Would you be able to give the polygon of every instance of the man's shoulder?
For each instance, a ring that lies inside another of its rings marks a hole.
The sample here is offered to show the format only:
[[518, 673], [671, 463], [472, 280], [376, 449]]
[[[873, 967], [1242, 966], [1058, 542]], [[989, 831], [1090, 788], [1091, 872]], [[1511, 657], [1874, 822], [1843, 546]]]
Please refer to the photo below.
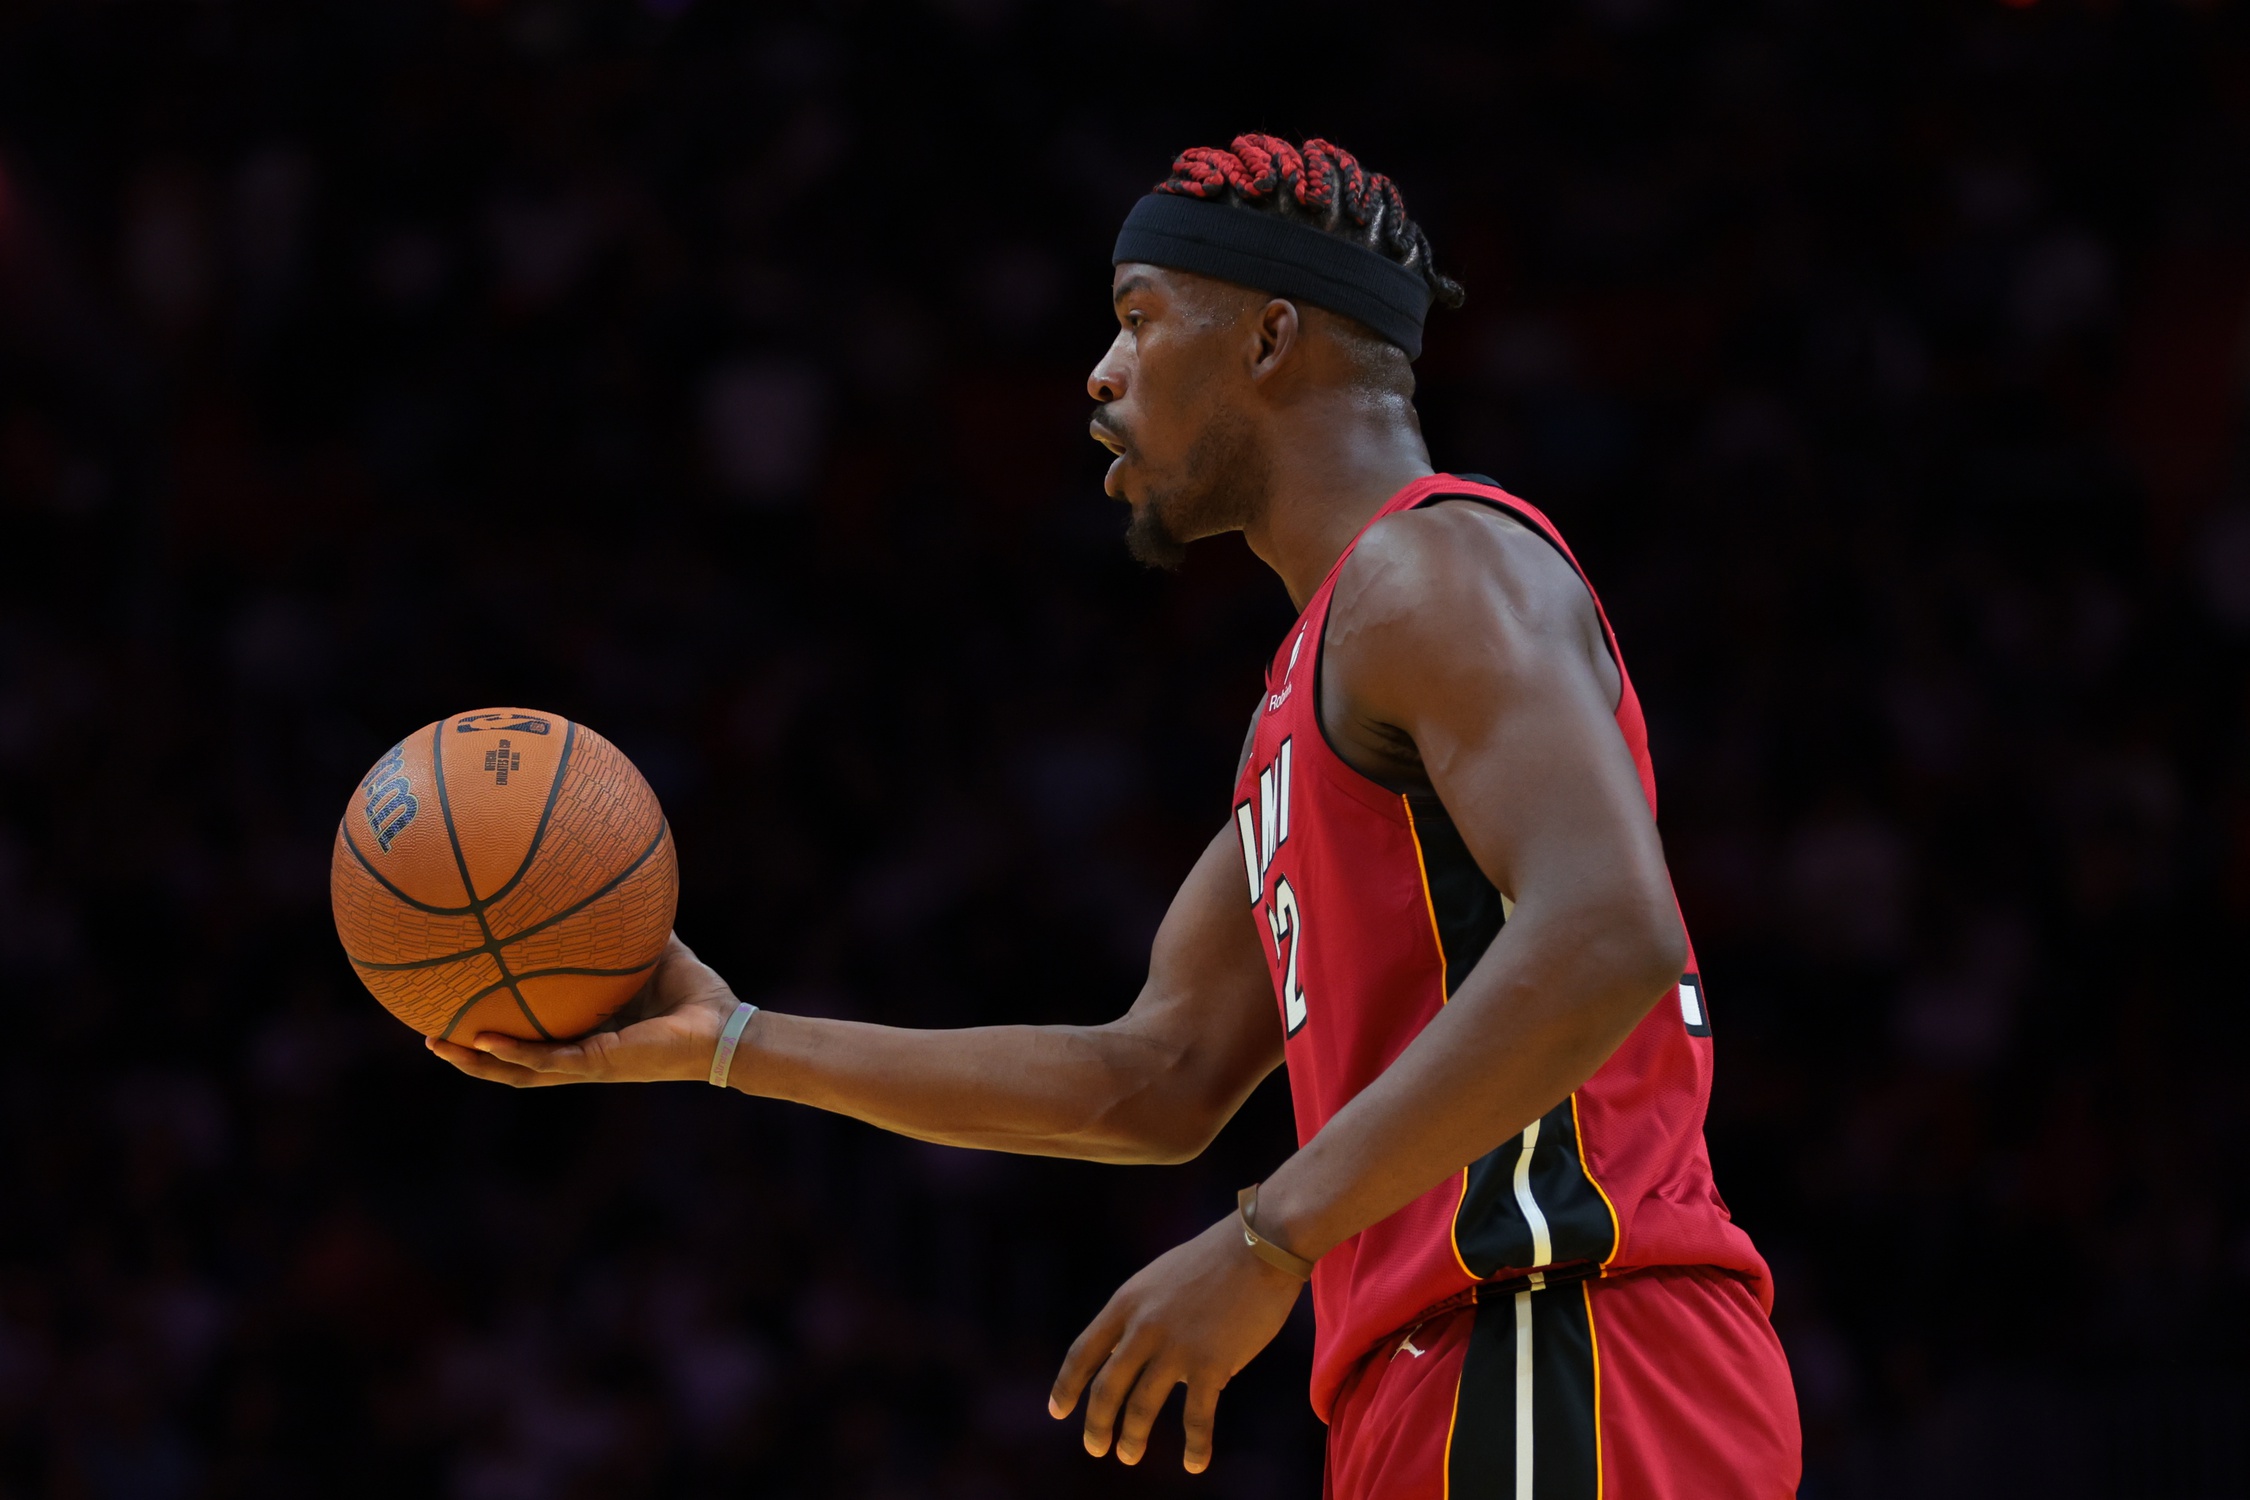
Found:
[[1583, 579], [1544, 534], [1507, 511], [1466, 497], [1440, 500], [1385, 517], [1369, 528], [1339, 572], [1330, 616], [1334, 625], [1393, 626], [1409, 638], [1471, 619], [1502, 629], [1577, 621], [1591, 606]]

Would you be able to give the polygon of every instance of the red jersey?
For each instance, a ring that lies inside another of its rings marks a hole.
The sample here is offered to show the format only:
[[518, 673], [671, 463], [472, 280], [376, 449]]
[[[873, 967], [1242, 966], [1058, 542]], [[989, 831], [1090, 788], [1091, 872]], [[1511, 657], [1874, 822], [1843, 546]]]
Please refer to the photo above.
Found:
[[[1325, 1421], [1344, 1377], [1371, 1350], [1442, 1308], [1470, 1300], [1480, 1284], [1515, 1281], [1533, 1286], [1660, 1265], [1719, 1267], [1747, 1275], [1770, 1310], [1767, 1267], [1714, 1188], [1702, 1133], [1712, 1074], [1710, 1025], [1690, 946], [1689, 970], [1586, 1083], [1516, 1137], [1323, 1256], [1312, 1277], [1317, 1329], [1312, 1400]], [[1438, 1011], [1502, 929], [1509, 904], [1484, 876], [1437, 797], [1395, 793], [1349, 767], [1329, 745], [1318, 718], [1321, 641], [1334, 587], [1355, 538], [1314, 593], [1275, 656], [1234, 808], [1251, 900], [1260, 915], [1286, 1038], [1285, 1055], [1301, 1145], [1393, 1062]], [[1532, 529], [1577, 570], [1576, 560], [1544, 515], [1484, 479], [1440, 474], [1407, 485], [1370, 522], [1447, 497], [1483, 502]], [[1616, 719], [1654, 816], [1657, 801], [1642, 711], [1604, 613], [1603, 630], [1623, 683]]]

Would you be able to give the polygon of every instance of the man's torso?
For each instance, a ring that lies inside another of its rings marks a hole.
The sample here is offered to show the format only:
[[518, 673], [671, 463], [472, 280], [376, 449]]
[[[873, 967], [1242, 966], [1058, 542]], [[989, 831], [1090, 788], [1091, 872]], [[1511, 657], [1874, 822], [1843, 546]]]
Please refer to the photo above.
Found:
[[[1353, 554], [1348, 547], [1276, 652], [1234, 803], [1246, 883], [1276, 987], [1300, 1140], [1308, 1140], [1412, 1042], [1505, 928], [1509, 903], [1484, 874], [1422, 770], [1410, 740], [1354, 712], [1348, 681], [1324, 674], [1323, 658], [1337, 583]], [[1495, 1281], [1543, 1285], [1660, 1264], [1710, 1264], [1744, 1272], [1764, 1291], [1766, 1268], [1712, 1187], [1701, 1131], [1710, 1078], [1710, 1030], [1692, 957], [1673, 1003], [1659, 1003], [1593, 1078], [1521, 1134], [1324, 1256], [1313, 1281], [1318, 1325], [1313, 1403], [1325, 1415], [1350, 1366], [1389, 1335]], [[1450, 495], [1494, 507], [1577, 567], [1549, 521], [1487, 482], [1440, 474], [1408, 486], [1377, 513], [1376, 522]], [[1654, 785], [1639, 702], [1594, 600], [1589, 647], [1615, 687], [1616, 719], [1654, 814]]]

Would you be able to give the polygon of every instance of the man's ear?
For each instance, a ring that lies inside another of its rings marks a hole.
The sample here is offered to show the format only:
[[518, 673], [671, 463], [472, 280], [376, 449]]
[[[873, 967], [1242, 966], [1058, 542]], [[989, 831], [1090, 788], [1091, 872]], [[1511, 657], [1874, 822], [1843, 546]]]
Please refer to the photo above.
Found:
[[1303, 334], [1303, 325], [1298, 309], [1288, 300], [1276, 298], [1267, 301], [1256, 313], [1253, 320], [1255, 338], [1251, 376], [1254, 381], [1262, 379], [1280, 367], [1295, 349]]

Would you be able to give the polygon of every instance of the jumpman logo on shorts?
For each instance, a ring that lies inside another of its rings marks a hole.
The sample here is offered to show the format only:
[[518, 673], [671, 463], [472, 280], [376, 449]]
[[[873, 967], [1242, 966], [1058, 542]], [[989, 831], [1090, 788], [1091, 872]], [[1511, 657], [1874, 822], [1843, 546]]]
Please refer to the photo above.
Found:
[[1410, 1330], [1393, 1353], [1392, 1358], [1395, 1359], [1399, 1353], [1408, 1353], [1417, 1358], [1422, 1357], [1426, 1352], [1415, 1346], [1412, 1342], [1413, 1333], [1418, 1332], [1421, 1325], [1417, 1324]]

